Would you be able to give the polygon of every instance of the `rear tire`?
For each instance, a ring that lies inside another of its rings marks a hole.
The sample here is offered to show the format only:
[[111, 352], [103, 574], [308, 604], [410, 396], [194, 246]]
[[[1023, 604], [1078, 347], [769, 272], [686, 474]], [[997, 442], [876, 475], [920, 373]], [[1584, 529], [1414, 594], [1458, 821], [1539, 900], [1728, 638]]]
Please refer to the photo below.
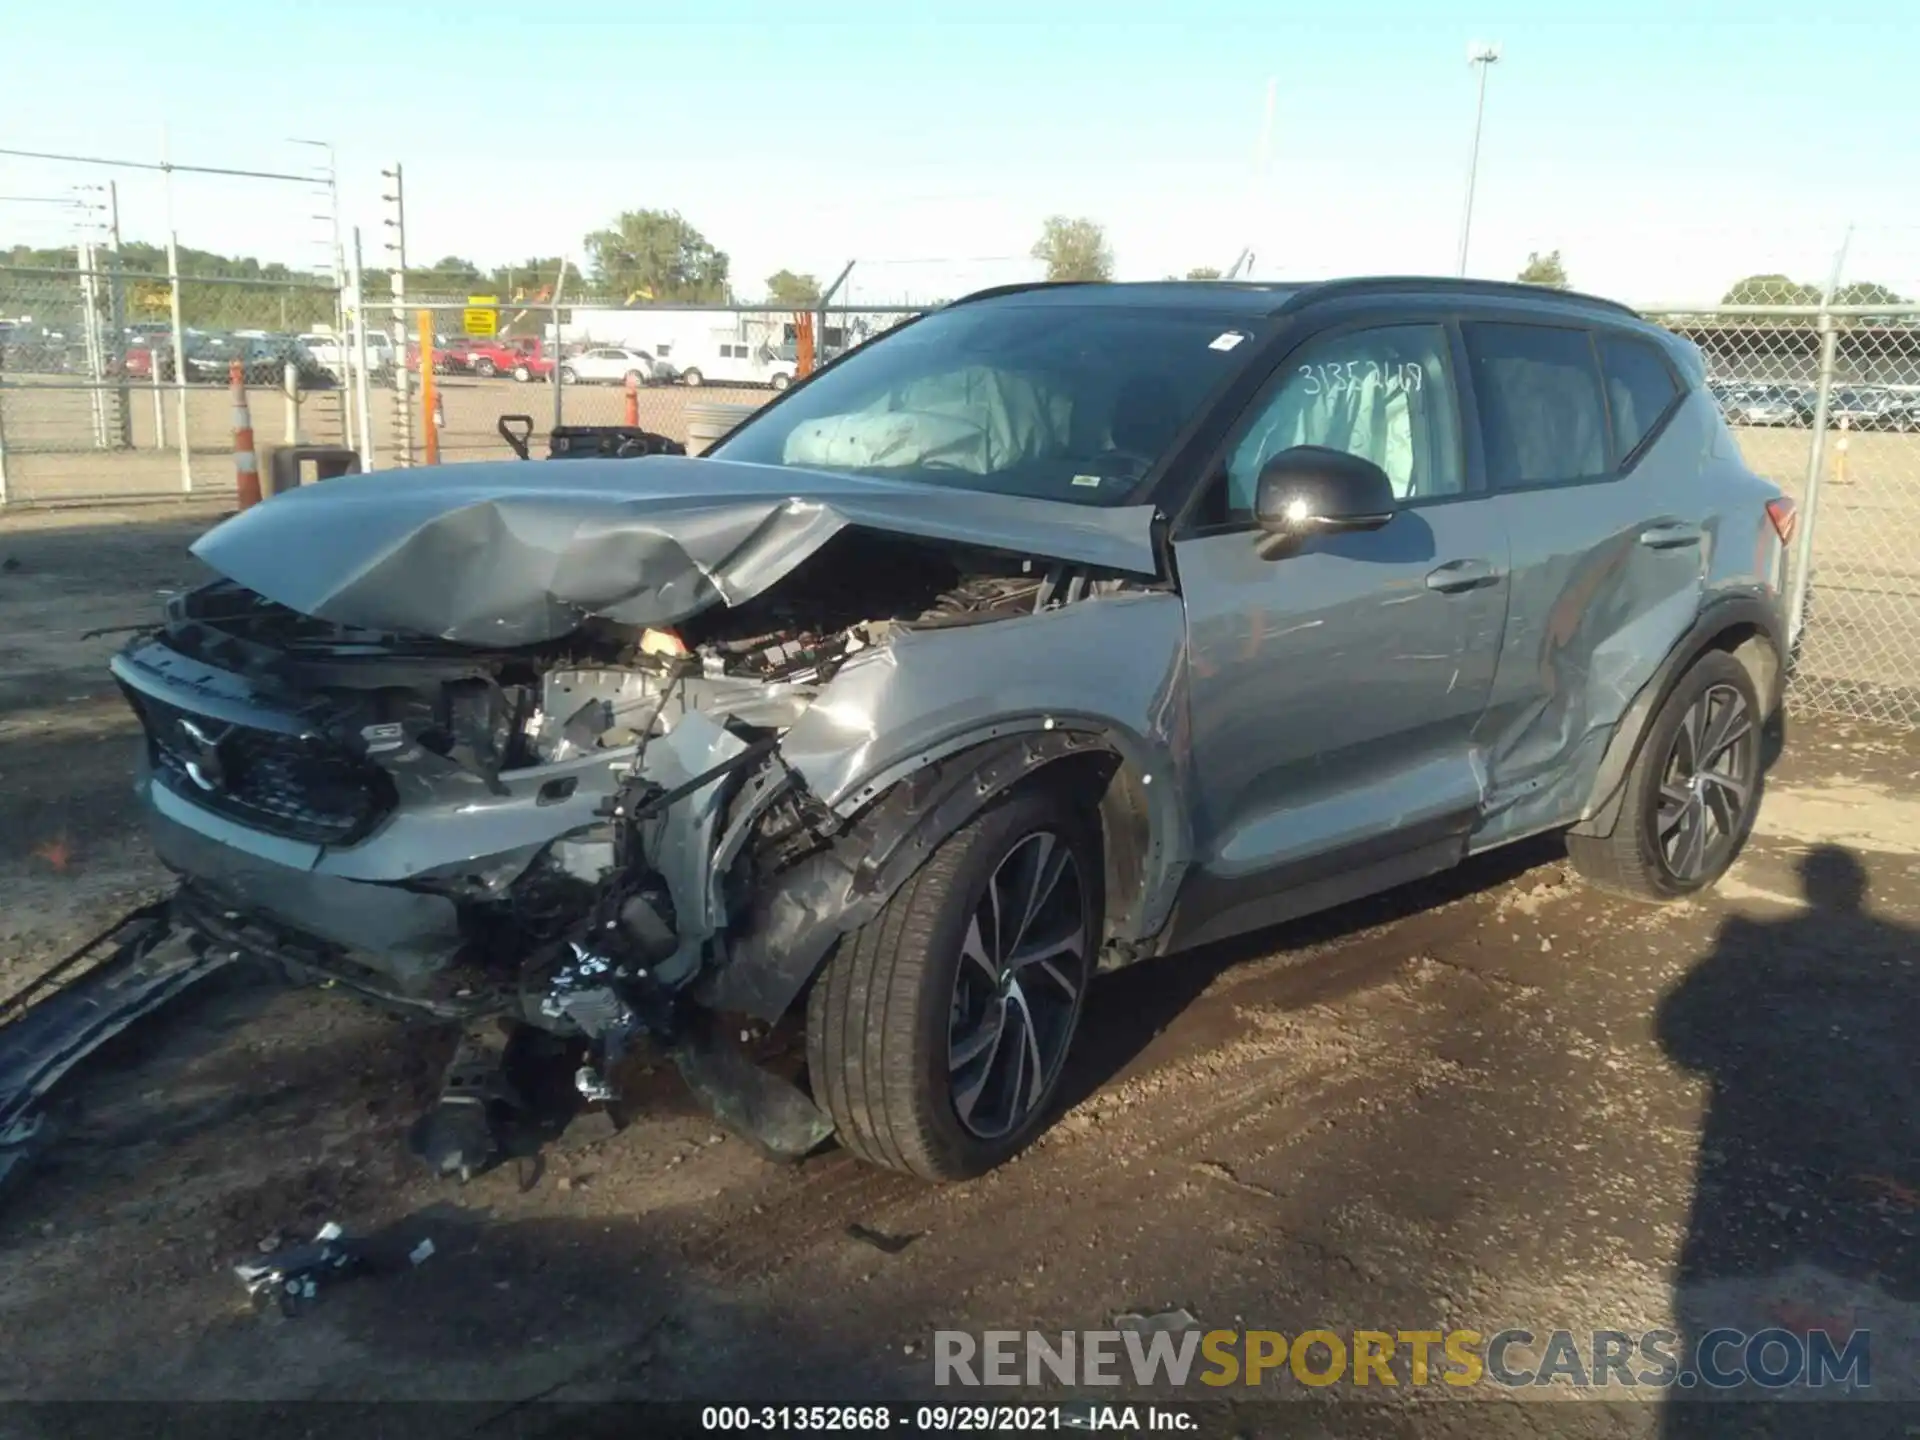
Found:
[[703, 378], [700, 371], [696, 368], [690, 368], [682, 373], [682, 380], [685, 385], [692, 388], [699, 388], [703, 382]]
[[494, 362], [489, 359], [482, 358], [475, 362], [473, 367], [475, 374], [481, 378], [494, 378], [497, 372]]
[[772, 390], [776, 392], [784, 392], [791, 385], [791, 377], [784, 374], [775, 374], [770, 381]]
[[1715, 650], [1702, 655], [1681, 677], [1656, 713], [1626, 780], [1622, 806], [1611, 836], [1568, 834], [1565, 841], [1573, 868], [1594, 886], [1633, 897], [1663, 902], [1697, 892], [1714, 884], [1734, 861], [1749, 836], [1761, 797], [1762, 711], [1746, 667], [1727, 652]]
[[[812, 988], [808, 1005], [808, 1061], [814, 1097], [832, 1115], [841, 1145], [866, 1161], [938, 1182], [971, 1178], [999, 1165], [1028, 1144], [1047, 1125], [1091, 976], [1103, 913], [1100, 848], [1089, 818], [1052, 790], [1035, 787], [1005, 797], [945, 841], [871, 922], [844, 938]], [[1025, 917], [1004, 931], [993, 920], [1001, 913]]]
[[561, 367], [560, 376], [563, 383], [569, 385], [576, 385], [580, 383], [576, 374], [570, 367]]

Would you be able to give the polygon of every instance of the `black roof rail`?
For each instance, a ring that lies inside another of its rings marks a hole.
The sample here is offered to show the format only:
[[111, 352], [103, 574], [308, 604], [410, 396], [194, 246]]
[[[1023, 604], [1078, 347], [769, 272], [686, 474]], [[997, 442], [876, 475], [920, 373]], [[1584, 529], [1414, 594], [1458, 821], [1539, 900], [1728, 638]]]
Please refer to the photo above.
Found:
[[1297, 305], [1348, 294], [1450, 293], [1498, 298], [1523, 298], [1534, 302], [1553, 301], [1603, 308], [1641, 319], [1636, 311], [1622, 302], [1589, 294], [1514, 281], [1500, 281], [1450, 277], [1386, 276], [1345, 278], [1306, 283], [1291, 303]]
[[1042, 281], [1014, 282], [970, 292], [946, 303], [941, 309], [1009, 295], [1049, 289], [1061, 289], [1079, 286], [1112, 283], [1096, 281]]

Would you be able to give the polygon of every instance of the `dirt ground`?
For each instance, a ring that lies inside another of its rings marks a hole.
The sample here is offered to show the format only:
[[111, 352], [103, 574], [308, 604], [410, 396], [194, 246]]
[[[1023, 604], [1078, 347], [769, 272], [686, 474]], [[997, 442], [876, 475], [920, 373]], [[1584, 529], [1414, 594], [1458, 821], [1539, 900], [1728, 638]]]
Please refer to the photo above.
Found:
[[[1861, 727], [1795, 722], [1748, 852], [1712, 898], [1659, 909], [1607, 899], [1576, 884], [1551, 842], [1484, 857], [1449, 876], [1246, 940], [1114, 975], [1093, 992], [1062, 1118], [1027, 1156], [976, 1183], [935, 1190], [828, 1153], [791, 1168], [768, 1164], [702, 1114], [668, 1074], [647, 1077], [639, 1114], [621, 1134], [569, 1131], [535, 1170], [508, 1166], [463, 1185], [428, 1178], [406, 1154], [405, 1128], [430, 1097], [449, 1042], [321, 991], [287, 991], [240, 975], [188, 1000], [75, 1080], [73, 1129], [0, 1214], [0, 1397], [464, 1398], [498, 1414], [535, 1399], [949, 1399], [932, 1387], [932, 1331], [1105, 1328], [1117, 1313], [1185, 1306], [1206, 1328], [1471, 1329], [1871, 1329], [1874, 1393], [1920, 1401], [1920, 783], [1920, 740]], [[138, 621], [196, 573], [184, 548], [209, 515], [136, 513], [0, 518], [0, 993], [163, 883], [139, 835], [128, 785], [134, 730], [102, 667], [117, 637], [78, 641], [83, 629]], [[254, 1315], [229, 1267], [327, 1221], [437, 1250], [420, 1268], [345, 1282], [295, 1321]], [[1361, 1425], [1338, 1405], [1311, 1407], [1319, 1433], [1540, 1433], [1539, 1412], [1507, 1391], [1398, 1390]], [[1554, 1434], [1695, 1433], [1652, 1402], [1557, 1414]], [[1792, 1433], [1895, 1434], [1904, 1407], [1820, 1407]], [[1263, 1412], [1229, 1433], [1298, 1428]]]

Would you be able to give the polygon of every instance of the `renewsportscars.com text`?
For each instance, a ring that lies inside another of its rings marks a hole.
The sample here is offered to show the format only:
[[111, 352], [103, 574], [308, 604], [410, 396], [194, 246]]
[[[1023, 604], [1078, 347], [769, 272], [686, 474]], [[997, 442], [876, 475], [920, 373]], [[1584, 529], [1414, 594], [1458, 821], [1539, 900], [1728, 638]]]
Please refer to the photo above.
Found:
[[1029, 1331], [936, 1331], [932, 1355], [937, 1386], [1101, 1385], [1247, 1387], [1296, 1384], [1308, 1387], [1484, 1386], [1655, 1389], [1871, 1387], [1871, 1333], [1859, 1329], [1837, 1338], [1825, 1331], [1711, 1329], [1689, 1342], [1673, 1330], [1571, 1332], [1508, 1328], [1488, 1334], [1471, 1330], [1306, 1330], [1291, 1334], [1269, 1330], [1157, 1332], [1102, 1330], [1048, 1334]]

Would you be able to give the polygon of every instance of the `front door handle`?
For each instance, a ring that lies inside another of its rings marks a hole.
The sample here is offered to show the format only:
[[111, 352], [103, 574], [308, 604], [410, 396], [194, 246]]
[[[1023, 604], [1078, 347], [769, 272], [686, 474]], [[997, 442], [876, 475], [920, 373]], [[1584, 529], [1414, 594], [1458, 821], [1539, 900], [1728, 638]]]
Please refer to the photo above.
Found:
[[1425, 583], [1429, 589], [1445, 593], [1458, 593], [1497, 583], [1502, 576], [1492, 563], [1483, 559], [1463, 559], [1446, 563], [1428, 573]]
[[1650, 526], [1642, 531], [1638, 538], [1639, 544], [1655, 549], [1667, 549], [1682, 548], [1700, 544], [1704, 538], [1704, 530], [1698, 526], [1675, 522], [1664, 522]]

